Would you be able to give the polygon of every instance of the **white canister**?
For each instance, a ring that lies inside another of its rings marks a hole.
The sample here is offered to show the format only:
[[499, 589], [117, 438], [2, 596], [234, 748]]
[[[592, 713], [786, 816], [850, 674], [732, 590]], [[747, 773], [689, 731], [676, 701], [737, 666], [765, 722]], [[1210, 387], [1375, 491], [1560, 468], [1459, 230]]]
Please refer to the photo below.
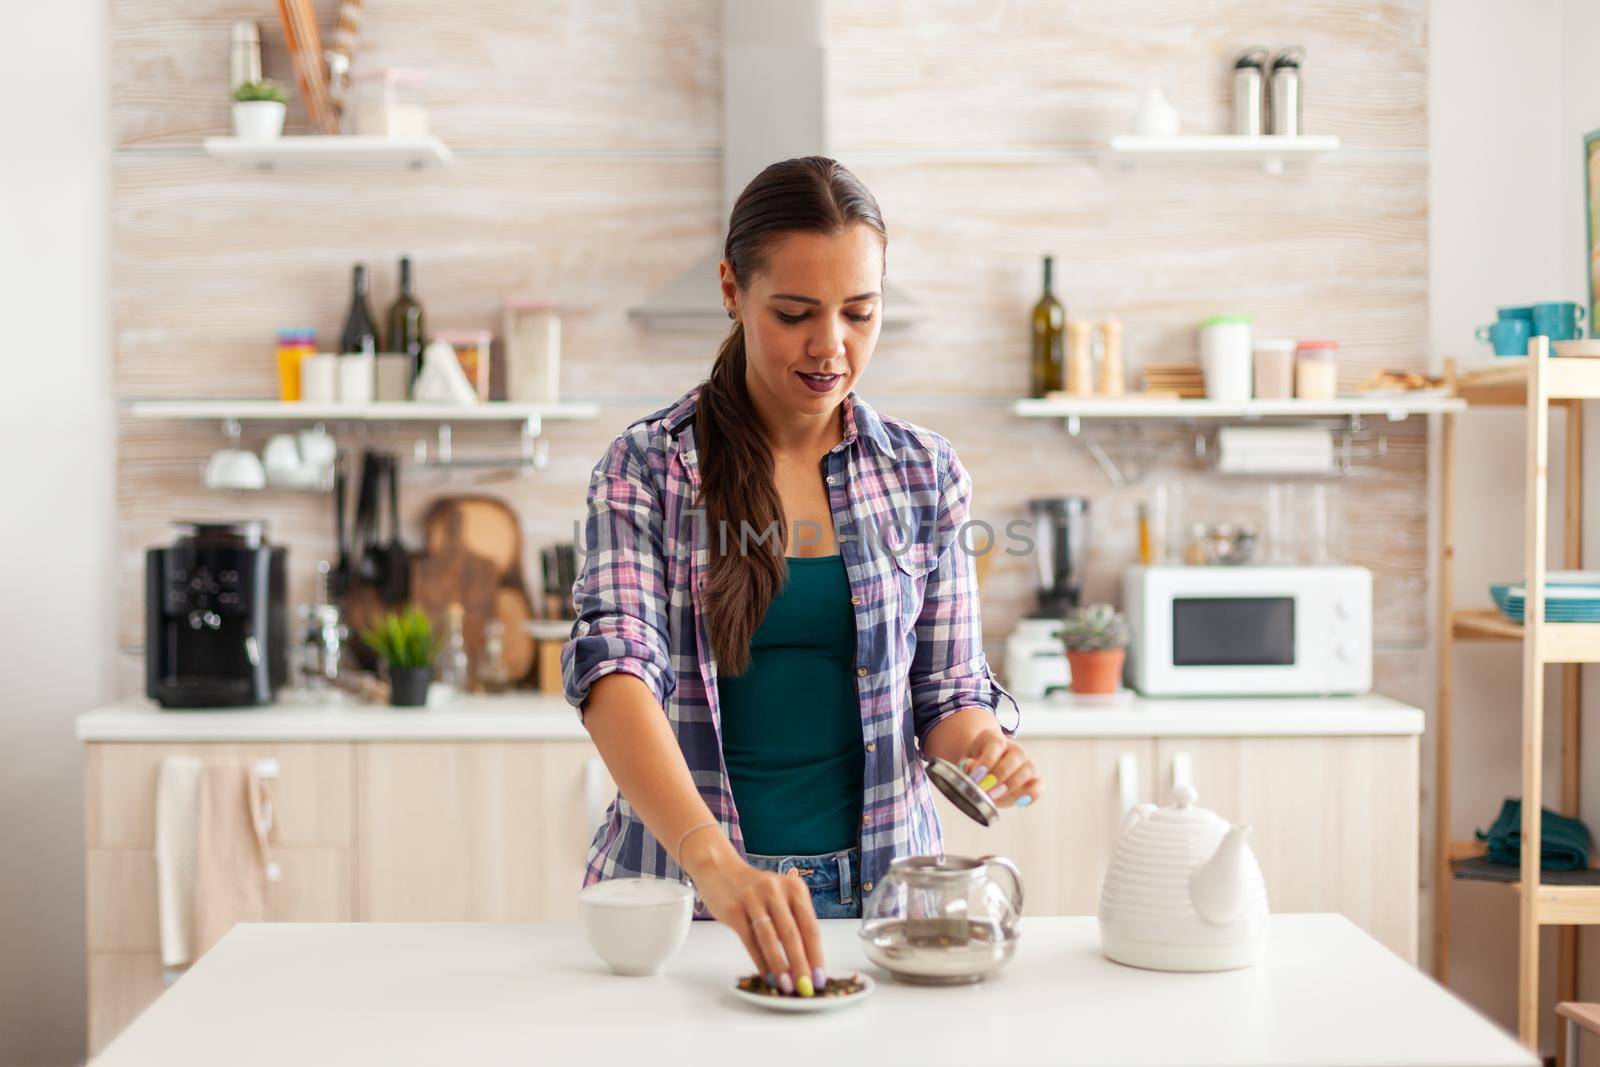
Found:
[[516, 402], [555, 403], [559, 395], [560, 323], [556, 303], [516, 298], [506, 302], [504, 316], [506, 399]]
[[403, 353], [378, 353], [375, 357], [375, 397], [378, 402], [402, 402], [410, 399], [413, 363], [411, 357]]
[[1218, 315], [1205, 320], [1199, 326], [1199, 348], [1206, 395], [1210, 399], [1229, 401], [1242, 401], [1250, 399], [1252, 391], [1251, 321], [1248, 317], [1237, 315]]
[[373, 352], [347, 353], [338, 356], [339, 384], [339, 402], [346, 404], [365, 404], [373, 402], [375, 386], [375, 358]]
[[1254, 341], [1252, 348], [1254, 385], [1254, 396], [1258, 399], [1290, 399], [1294, 394], [1296, 340], [1290, 339], [1275, 339], [1265, 338]]
[[312, 403], [332, 403], [338, 399], [338, 356], [332, 353], [317, 353], [304, 356], [300, 364], [301, 386], [301, 401]]

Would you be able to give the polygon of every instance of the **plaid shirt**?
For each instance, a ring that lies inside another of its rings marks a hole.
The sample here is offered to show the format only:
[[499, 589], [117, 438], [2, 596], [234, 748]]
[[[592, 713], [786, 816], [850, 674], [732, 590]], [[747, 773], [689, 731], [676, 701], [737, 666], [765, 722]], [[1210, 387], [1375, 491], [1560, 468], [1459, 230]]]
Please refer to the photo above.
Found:
[[[844, 438], [823, 460], [831, 513], [855, 606], [858, 688], [865, 766], [861, 844], [863, 890], [882, 879], [895, 856], [942, 852], [938, 818], [918, 747], [934, 724], [960, 709], [977, 705], [995, 711], [1002, 695], [1022, 710], [993, 676], [983, 649], [973, 551], [993, 542], [979, 530], [962, 532], [970, 508], [971, 480], [946, 437], [905, 421], [880, 415], [851, 391], [843, 406]], [[634, 422], [615, 439], [591, 474], [580, 572], [571, 590], [577, 618], [561, 655], [566, 700], [579, 710], [595, 679], [619, 670], [641, 678], [663, 706], [700, 794], [741, 856], [745, 851], [721, 747], [715, 663], [701, 601], [709, 558], [707, 519], [695, 504], [701, 487], [693, 425], [698, 385], [674, 403]], [[610, 806], [589, 850], [584, 884], [622, 876], [682, 877], [681, 869], [620, 793]], [[748, 550], [776, 551], [770, 539]], [[736, 545], [739, 531], [729, 528], [728, 545]]]

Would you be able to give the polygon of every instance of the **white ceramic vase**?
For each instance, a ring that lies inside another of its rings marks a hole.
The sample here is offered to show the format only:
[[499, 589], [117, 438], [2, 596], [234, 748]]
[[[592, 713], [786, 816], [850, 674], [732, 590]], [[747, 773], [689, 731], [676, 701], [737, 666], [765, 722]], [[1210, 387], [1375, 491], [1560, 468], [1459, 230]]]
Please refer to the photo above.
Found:
[[232, 103], [232, 119], [234, 135], [241, 140], [266, 141], [278, 138], [282, 133], [287, 109], [284, 103], [276, 101], [247, 101]]

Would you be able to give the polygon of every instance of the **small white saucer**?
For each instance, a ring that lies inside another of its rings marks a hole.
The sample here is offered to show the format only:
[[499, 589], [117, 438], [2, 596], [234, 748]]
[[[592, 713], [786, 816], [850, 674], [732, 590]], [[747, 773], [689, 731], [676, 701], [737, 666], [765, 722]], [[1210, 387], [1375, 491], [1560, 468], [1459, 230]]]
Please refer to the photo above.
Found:
[[824, 997], [772, 996], [744, 991], [735, 983], [732, 990], [738, 998], [772, 1011], [799, 1013], [816, 1013], [842, 1009], [860, 1002], [870, 996], [876, 988], [876, 982], [868, 975], [859, 973], [855, 976], [861, 981], [863, 988], [859, 992], [846, 996]]

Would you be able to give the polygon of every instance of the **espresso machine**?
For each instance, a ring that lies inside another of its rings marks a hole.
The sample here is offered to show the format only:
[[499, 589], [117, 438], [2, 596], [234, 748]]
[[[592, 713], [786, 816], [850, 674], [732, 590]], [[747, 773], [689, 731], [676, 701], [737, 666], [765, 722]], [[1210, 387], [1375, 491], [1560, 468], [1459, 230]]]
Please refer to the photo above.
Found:
[[210, 708], [269, 704], [288, 678], [288, 617], [286, 597], [287, 549], [268, 544], [263, 521], [228, 523], [179, 523], [173, 544], [146, 551], [146, 693], [164, 708]]
[[1006, 641], [1005, 660], [1007, 681], [1014, 695], [1038, 700], [1070, 686], [1070, 669], [1061, 638], [1061, 626], [1067, 614], [1080, 603], [1086, 561], [1088, 501], [1079, 497], [1037, 499], [1029, 501], [1037, 602], [1034, 610], [1021, 620]]

